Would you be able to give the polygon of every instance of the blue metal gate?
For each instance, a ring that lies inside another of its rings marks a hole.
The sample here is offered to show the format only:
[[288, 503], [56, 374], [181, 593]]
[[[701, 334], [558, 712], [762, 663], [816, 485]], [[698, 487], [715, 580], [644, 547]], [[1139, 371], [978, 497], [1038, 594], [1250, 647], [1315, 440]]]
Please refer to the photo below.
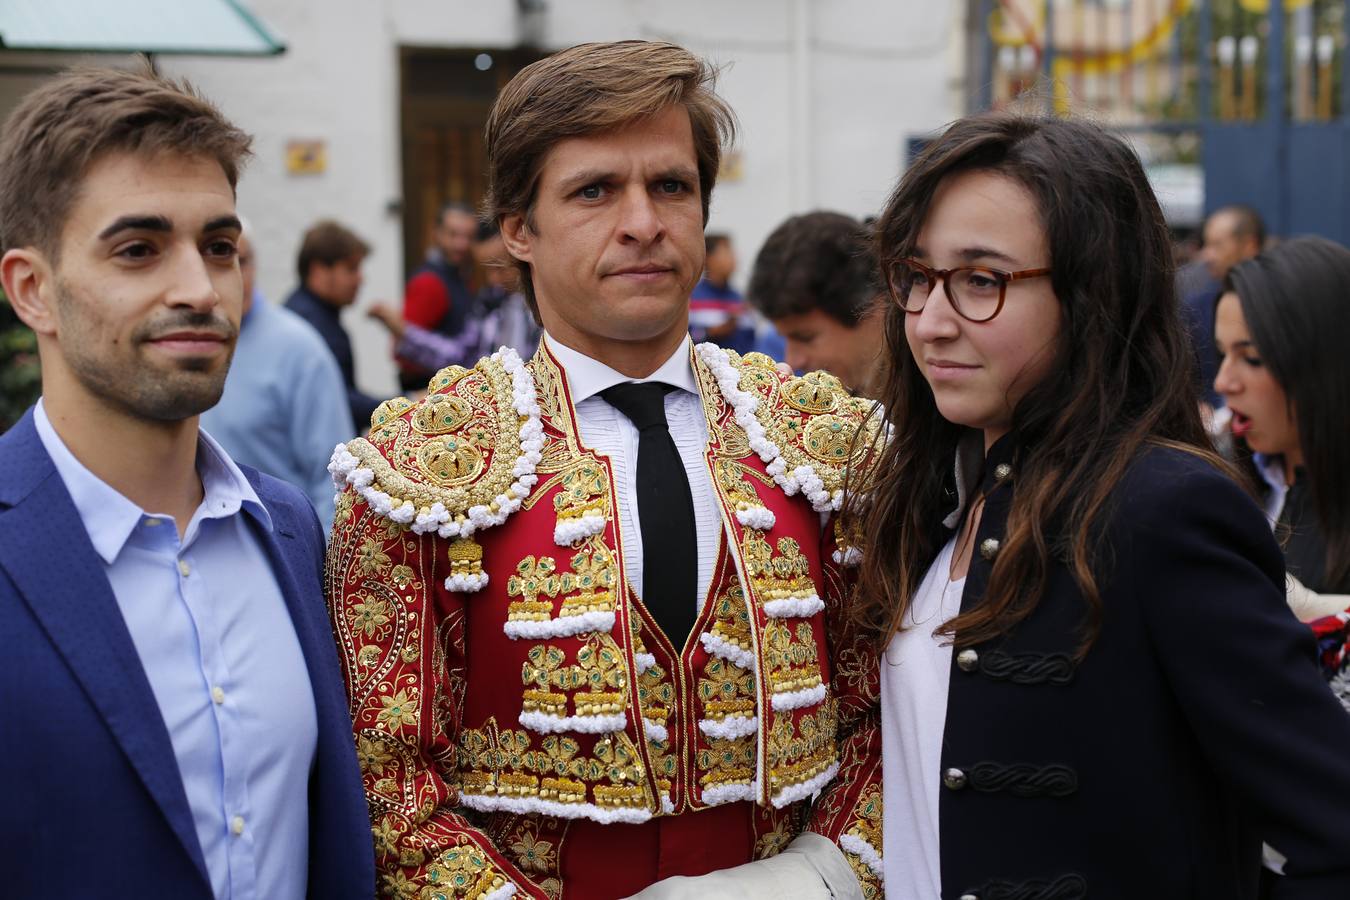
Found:
[[1229, 203], [1246, 203], [1260, 210], [1273, 234], [1318, 233], [1350, 245], [1350, 53], [1346, 53], [1349, 0], [974, 0], [977, 11], [974, 103], [978, 109], [1039, 102], [1058, 113], [1087, 115], [1130, 134], [1148, 164], [1198, 167], [1203, 176], [1203, 208], [1206, 213]]

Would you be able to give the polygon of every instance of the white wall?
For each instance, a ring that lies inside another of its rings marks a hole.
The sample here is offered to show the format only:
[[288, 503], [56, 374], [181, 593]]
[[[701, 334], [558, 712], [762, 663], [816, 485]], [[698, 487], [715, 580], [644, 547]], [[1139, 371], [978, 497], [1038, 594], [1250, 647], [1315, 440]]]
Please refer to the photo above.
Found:
[[[736, 280], [743, 285], [762, 239], [786, 216], [822, 207], [862, 216], [877, 212], [901, 169], [907, 138], [930, 131], [962, 113], [960, 34], [966, 3], [955, 0], [549, 0], [544, 14], [523, 20], [514, 0], [247, 0], [249, 7], [281, 34], [289, 48], [281, 57], [262, 59], [160, 58], [163, 71], [188, 76], [236, 122], [256, 136], [256, 157], [240, 183], [240, 209], [253, 222], [260, 259], [260, 285], [270, 299], [279, 300], [295, 285], [294, 258], [302, 231], [319, 217], [337, 217], [375, 246], [365, 266], [366, 287], [345, 320], [356, 344], [358, 379], [372, 394], [391, 395], [397, 387], [386, 337], [361, 311], [372, 300], [401, 298], [402, 227], [396, 205], [401, 192], [398, 52], [400, 45], [507, 48], [533, 33], [543, 47], [635, 37], [672, 40], [724, 67], [719, 87], [739, 116], [743, 179], [718, 184], [709, 228], [732, 233], [742, 264]], [[290, 176], [285, 167], [285, 144], [292, 139], [326, 140], [329, 169], [322, 175]]]
[[[361, 312], [372, 299], [401, 299], [402, 229], [398, 211], [389, 211], [401, 194], [398, 65], [398, 45], [394, 39], [387, 4], [360, 0], [250, 0], [249, 7], [282, 36], [288, 49], [278, 57], [251, 59], [161, 57], [164, 72], [188, 77], [236, 123], [255, 136], [255, 155], [239, 185], [239, 208], [252, 224], [259, 261], [259, 285], [269, 299], [280, 302], [297, 283], [295, 260], [303, 230], [320, 218], [335, 218], [352, 228], [374, 247], [364, 266], [365, 286], [356, 306], [343, 316], [353, 337], [358, 381], [370, 393], [386, 397], [396, 393], [397, 384], [386, 335]], [[327, 171], [317, 175], [290, 175], [286, 169], [286, 143], [297, 139], [327, 142]]]

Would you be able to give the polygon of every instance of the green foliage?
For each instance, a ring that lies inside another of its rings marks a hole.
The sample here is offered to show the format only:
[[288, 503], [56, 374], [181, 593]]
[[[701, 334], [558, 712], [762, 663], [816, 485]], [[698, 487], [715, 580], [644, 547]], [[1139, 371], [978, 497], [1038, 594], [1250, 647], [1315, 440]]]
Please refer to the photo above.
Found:
[[41, 378], [35, 334], [18, 320], [4, 293], [0, 288], [0, 433], [12, 426], [37, 399], [41, 391]]

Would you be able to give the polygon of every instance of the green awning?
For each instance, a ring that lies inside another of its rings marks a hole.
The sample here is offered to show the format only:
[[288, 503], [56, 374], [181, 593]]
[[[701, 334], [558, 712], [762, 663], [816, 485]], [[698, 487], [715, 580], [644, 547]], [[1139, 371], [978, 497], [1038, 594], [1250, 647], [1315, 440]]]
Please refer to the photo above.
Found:
[[0, 49], [34, 51], [225, 55], [244, 56], [281, 54], [286, 46], [267, 26], [235, 0], [3, 0], [0, 4]]

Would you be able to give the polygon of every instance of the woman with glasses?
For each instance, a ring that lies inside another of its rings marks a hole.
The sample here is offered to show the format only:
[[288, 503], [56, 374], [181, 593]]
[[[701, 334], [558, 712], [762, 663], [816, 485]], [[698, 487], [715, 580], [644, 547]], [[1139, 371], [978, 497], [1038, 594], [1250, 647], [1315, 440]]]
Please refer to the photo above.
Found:
[[884, 327], [893, 364], [881, 398], [893, 427], [870, 484], [860, 486], [848, 506], [863, 549], [855, 616], [879, 650], [884, 815], [881, 866], [888, 900], [1132, 898], [1254, 898], [1263, 838], [1286, 853], [1289, 896], [1350, 898], [1350, 723], [1318, 674], [1309, 637], [1284, 604], [1281, 554], [1259, 510], [1208, 446], [1174, 295], [1167, 229], [1139, 161], [1126, 144], [1089, 124], [988, 114], [954, 123], [905, 174], [877, 225], [877, 241], [892, 301]]
[[1215, 339], [1221, 365], [1213, 386], [1225, 399], [1239, 462], [1250, 476], [1285, 552], [1289, 604], [1299, 619], [1310, 624], [1317, 637], [1324, 674], [1344, 700], [1350, 701], [1350, 681], [1344, 673], [1350, 585], [1350, 449], [1350, 354], [1345, 351], [1350, 332], [1350, 250], [1322, 237], [1294, 238], [1232, 269], [1216, 307]]

